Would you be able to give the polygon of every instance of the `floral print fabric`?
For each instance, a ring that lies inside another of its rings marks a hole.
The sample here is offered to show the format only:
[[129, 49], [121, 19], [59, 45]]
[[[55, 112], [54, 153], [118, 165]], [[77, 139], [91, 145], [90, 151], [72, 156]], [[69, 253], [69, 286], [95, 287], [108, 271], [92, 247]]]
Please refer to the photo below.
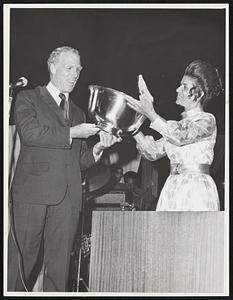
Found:
[[[147, 159], [153, 161], [167, 155], [171, 164], [206, 164], [211, 165], [214, 155], [214, 147], [217, 133], [215, 117], [211, 114], [195, 109], [186, 113], [181, 121], [166, 121], [159, 117], [149, 126], [159, 132], [163, 137], [155, 142], [152, 136], [145, 136], [143, 142], [138, 142], [137, 147], [142, 156]], [[215, 183], [210, 175], [192, 172], [188, 172], [177, 175], [169, 175], [161, 192], [156, 210], [159, 211], [215, 211], [219, 210], [219, 201], [217, 189]]]

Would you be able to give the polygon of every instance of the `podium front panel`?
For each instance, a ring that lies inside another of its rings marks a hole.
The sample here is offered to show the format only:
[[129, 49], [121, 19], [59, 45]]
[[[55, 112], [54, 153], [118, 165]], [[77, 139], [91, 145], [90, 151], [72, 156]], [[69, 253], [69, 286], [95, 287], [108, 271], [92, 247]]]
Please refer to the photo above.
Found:
[[93, 211], [92, 223], [89, 288], [90, 292], [115, 292], [176, 293], [224, 293], [224, 212], [184, 212], [124, 211]]

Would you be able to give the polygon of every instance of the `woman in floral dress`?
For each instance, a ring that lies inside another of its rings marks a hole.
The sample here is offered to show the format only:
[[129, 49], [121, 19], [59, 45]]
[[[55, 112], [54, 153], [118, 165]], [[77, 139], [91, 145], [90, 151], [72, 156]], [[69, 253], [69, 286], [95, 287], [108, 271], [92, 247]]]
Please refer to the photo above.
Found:
[[137, 143], [137, 148], [144, 158], [153, 161], [167, 155], [170, 160], [171, 170], [160, 195], [156, 210], [159, 211], [215, 211], [219, 210], [219, 201], [217, 189], [215, 183], [209, 173], [209, 168], [213, 160], [216, 137], [217, 131], [215, 117], [211, 114], [204, 111], [203, 108], [205, 104], [222, 91], [222, 85], [218, 70], [209, 64], [200, 60], [196, 60], [189, 65], [186, 69], [180, 85], [176, 90], [177, 94], [176, 104], [183, 106], [184, 110], [181, 121], [167, 121], [158, 115], [154, 109], [153, 104], [153, 98], [140, 74], [138, 83], [140, 94], [140, 102], [132, 98], [128, 99], [128, 105], [138, 112], [143, 114], [150, 119], [151, 123], [150, 127], [158, 132], [163, 136], [156, 142], [152, 136], [145, 136], [140, 132], [134, 136]]

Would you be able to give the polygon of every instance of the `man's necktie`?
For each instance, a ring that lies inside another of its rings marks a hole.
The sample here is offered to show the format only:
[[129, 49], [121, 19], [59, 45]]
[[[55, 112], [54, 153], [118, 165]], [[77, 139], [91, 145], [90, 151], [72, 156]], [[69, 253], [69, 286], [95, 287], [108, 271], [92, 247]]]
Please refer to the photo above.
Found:
[[60, 93], [59, 96], [61, 98], [60, 107], [63, 113], [65, 119], [67, 120], [68, 118], [67, 112], [66, 97], [63, 93]]

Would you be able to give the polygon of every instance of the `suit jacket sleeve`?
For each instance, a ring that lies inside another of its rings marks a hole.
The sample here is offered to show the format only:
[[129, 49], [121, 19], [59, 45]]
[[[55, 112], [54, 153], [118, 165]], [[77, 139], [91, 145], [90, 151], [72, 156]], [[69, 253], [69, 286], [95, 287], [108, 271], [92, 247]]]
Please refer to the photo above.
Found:
[[30, 146], [50, 148], [71, 148], [70, 142], [70, 138], [69, 134], [70, 128], [63, 126], [54, 126], [41, 124], [37, 115], [41, 113], [38, 106], [35, 102], [36, 96], [34, 90], [31, 91], [23, 91], [18, 94], [15, 106], [15, 116], [17, 129], [21, 139], [21, 143]]
[[[88, 168], [92, 166], [95, 162], [95, 160], [93, 154], [93, 148], [88, 148], [85, 140], [83, 139], [81, 140], [80, 155], [80, 167], [82, 171], [83, 171]], [[83, 120], [84, 124], [86, 122], [86, 118], [84, 112], [83, 114]]]

